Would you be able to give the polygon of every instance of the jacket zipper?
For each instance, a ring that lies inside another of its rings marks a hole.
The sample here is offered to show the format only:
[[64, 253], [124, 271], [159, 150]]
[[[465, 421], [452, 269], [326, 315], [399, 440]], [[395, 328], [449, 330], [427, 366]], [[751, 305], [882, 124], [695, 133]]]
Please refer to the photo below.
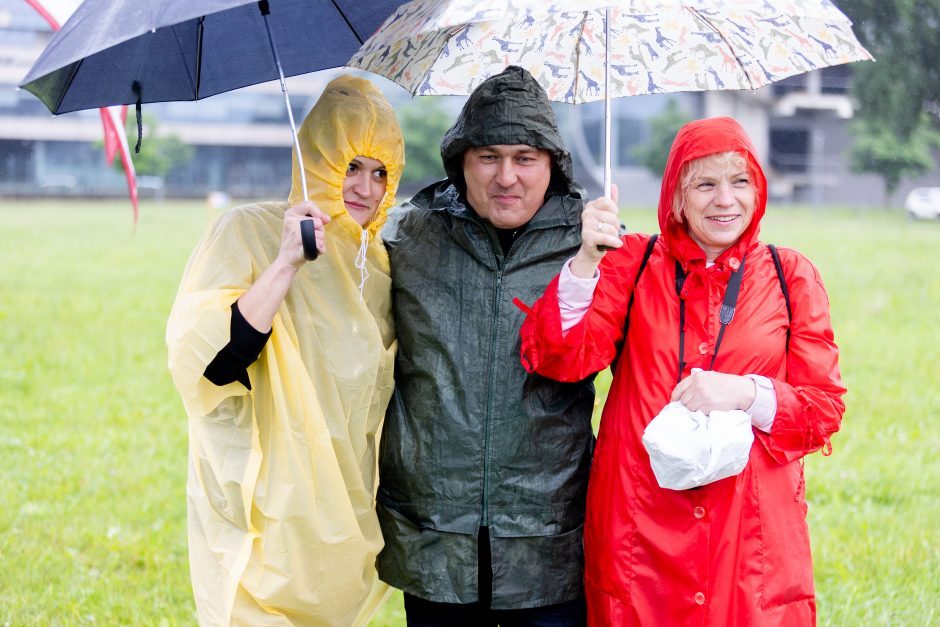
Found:
[[[501, 264], [494, 244], [491, 239], [491, 250], [494, 256], [494, 263], [497, 267], [496, 282], [496, 289], [493, 310], [494, 327], [491, 336], [490, 353], [487, 384], [487, 408], [484, 423], [483, 491], [481, 509], [481, 526], [489, 526], [489, 474], [492, 463], [491, 432], [491, 424], [494, 412], [495, 395], [494, 390], [494, 382], [497, 364], [497, 356], [496, 351], [498, 340], [500, 321], [499, 310], [501, 295], [503, 272], [517, 243], [519, 238], [512, 243]], [[529, 233], [564, 226], [564, 223], [546, 225], [528, 230], [524, 233]]]
[[489, 474], [492, 461], [492, 450], [490, 440], [495, 397], [494, 390], [494, 383], [497, 361], [496, 352], [500, 318], [499, 313], [499, 307], [501, 296], [501, 288], [503, 269], [497, 260], [496, 289], [494, 303], [494, 324], [491, 336], [489, 367], [487, 389], [487, 408], [484, 425], [484, 457], [481, 526], [489, 526], [488, 496], [489, 490]]

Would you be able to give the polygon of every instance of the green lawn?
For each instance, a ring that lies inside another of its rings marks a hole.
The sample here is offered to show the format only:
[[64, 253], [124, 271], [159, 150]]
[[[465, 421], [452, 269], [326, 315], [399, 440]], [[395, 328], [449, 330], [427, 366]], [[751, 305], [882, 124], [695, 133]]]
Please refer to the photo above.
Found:
[[[135, 234], [127, 202], [1, 202], [0, 207], [0, 468], [0, 624], [194, 624], [186, 557], [185, 512], [186, 420], [167, 374], [163, 338], [165, 322], [184, 263], [211, 216], [202, 203], [145, 203]], [[820, 625], [923, 625], [940, 622], [940, 429], [940, 278], [940, 223], [912, 223], [898, 213], [796, 210], [780, 207], [764, 222], [764, 240], [802, 250], [820, 267], [829, 291], [848, 393], [844, 432], [833, 438], [833, 456], [808, 458], [807, 470]], [[650, 229], [655, 223], [651, 210], [629, 210], [623, 216], [632, 230]], [[383, 610], [375, 625], [403, 625], [400, 595]]]

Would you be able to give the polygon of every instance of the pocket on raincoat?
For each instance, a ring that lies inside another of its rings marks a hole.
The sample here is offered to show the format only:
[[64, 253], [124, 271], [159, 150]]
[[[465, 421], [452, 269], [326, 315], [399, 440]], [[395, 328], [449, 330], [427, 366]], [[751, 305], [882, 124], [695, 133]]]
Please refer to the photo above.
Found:
[[781, 466], [768, 462], [760, 476], [758, 491], [762, 553], [762, 584], [761, 607], [765, 610], [795, 602], [812, 599], [814, 595], [813, 571], [805, 503], [802, 487], [802, 467], [795, 461]]

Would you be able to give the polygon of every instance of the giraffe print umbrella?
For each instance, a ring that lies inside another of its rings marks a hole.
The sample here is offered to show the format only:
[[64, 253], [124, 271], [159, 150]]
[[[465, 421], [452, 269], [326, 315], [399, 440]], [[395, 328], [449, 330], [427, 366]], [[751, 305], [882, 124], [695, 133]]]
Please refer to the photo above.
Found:
[[604, 195], [610, 196], [610, 97], [674, 92], [756, 88], [804, 72], [849, 62], [873, 59], [854, 37], [849, 19], [827, 0], [620, 0], [414, 0], [399, 7], [347, 63], [386, 77], [417, 95], [467, 95], [482, 81], [511, 65], [521, 66], [535, 76], [552, 100], [576, 104], [606, 98]]

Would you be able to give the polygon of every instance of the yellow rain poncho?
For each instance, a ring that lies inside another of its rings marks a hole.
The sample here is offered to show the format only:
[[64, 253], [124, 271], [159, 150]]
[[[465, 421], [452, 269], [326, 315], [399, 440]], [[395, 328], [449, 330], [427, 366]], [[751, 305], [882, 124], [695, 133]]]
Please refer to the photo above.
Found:
[[[258, 360], [248, 368], [251, 391], [238, 382], [218, 387], [202, 376], [208, 364], [229, 341], [231, 305], [277, 257], [287, 202], [243, 206], [227, 212], [210, 228], [188, 262], [168, 324], [169, 367], [189, 418], [190, 458], [187, 488], [190, 565], [199, 622], [204, 625], [364, 625], [383, 600], [388, 589], [377, 580], [373, 561], [383, 544], [375, 512], [378, 438], [393, 384], [394, 339], [388, 258], [378, 233], [392, 204], [404, 162], [403, 141], [393, 110], [379, 91], [367, 80], [346, 76], [332, 80], [299, 131], [311, 200], [333, 219], [326, 227], [326, 254], [300, 268], [273, 322], [273, 330]], [[387, 167], [387, 191], [375, 217], [364, 231], [346, 212], [341, 189], [349, 162], [358, 155], [379, 160]], [[298, 165], [295, 156], [291, 205], [302, 200]]]

